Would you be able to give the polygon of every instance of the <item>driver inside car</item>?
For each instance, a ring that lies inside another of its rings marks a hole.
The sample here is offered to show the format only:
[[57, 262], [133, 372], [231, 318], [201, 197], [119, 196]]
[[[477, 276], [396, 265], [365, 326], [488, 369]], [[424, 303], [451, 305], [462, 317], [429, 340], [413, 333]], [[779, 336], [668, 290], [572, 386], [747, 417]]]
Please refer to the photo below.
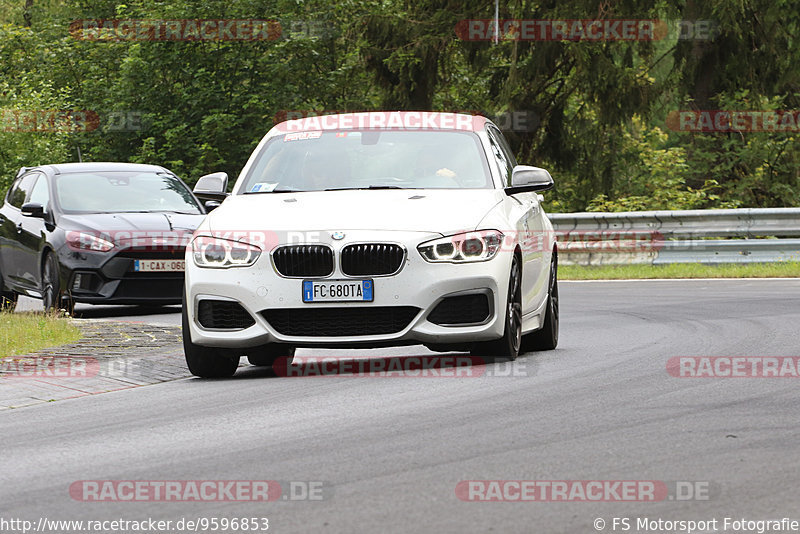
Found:
[[458, 187], [457, 173], [442, 164], [441, 150], [434, 147], [424, 147], [418, 155], [414, 170], [414, 180], [419, 187], [429, 187], [433, 188], [442, 187]]

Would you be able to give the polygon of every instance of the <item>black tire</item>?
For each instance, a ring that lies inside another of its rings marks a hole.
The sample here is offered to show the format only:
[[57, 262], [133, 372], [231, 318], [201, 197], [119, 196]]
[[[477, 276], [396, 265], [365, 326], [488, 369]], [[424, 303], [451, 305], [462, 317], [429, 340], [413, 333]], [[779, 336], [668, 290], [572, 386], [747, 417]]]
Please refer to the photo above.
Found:
[[57, 258], [52, 252], [47, 252], [43, 262], [41, 279], [42, 285], [42, 299], [44, 310], [48, 312], [58, 311], [63, 309], [70, 313], [72, 312], [70, 300], [66, 297], [62, 296], [61, 291], [60, 268]]
[[271, 343], [248, 349], [246, 349], [248, 362], [252, 365], [262, 367], [271, 367], [278, 358], [287, 358], [286, 364], [289, 365], [292, 363], [295, 353], [295, 348], [287, 345]]
[[182, 310], [182, 335], [185, 357], [188, 368], [193, 375], [204, 378], [225, 378], [233, 376], [238, 368], [239, 358], [231, 355], [223, 349], [192, 344], [185, 298], [184, 295]]
[[19, 294], [11, 290], [6, 289], [2, 274], [0, 271], [0, 311], [4, 311], [13, 312], [16, 306]]
[[557, 269], [558, 265], [557, 254], [553, 253], [549, 283], [547, 307], [542, 328], [523, 337], [523, 348], [524, 352], [533, 351], [553, 350], [557, 347], [559, 335], [559, 303]]
[[521, 270], [519, 257], [515, 255], [512, 261], [509, 279], [509, 292], [506, 300], [505, 315], [505, 324], [503, 337], [495, 341], [475, 343], [471, 351], [472, 356], [483, 356], [504, 359], [512, 361], [516, 359], [519, 354], [521, 346], [522, 334], [521, 287]]

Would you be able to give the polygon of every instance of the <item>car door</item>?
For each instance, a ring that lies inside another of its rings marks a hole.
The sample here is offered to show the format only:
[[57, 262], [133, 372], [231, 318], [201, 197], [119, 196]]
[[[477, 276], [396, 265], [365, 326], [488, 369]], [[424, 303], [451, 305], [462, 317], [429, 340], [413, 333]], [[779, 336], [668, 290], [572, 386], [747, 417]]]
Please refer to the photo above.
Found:
[[[20, 282], [27, 286], [38, 289], [41, 270], [40, 255], [46, 239], [46, 220], [38, 217], [25, 216], [21, 214], [18, 229], [19, 250], [18, 255], [18, 274]], [[43, 173], [35, 173], [35, 182], [25, 202], [39, 204], [44, 207], [46, 215], [51, 208], [50, 203], [50, 193], [48, 179]]]
[[16, 179], [13, 184], [0, 211], [0, 270], [7, 282], [19, 286], [30, 287], [30, 284], [26, 284], [21, 277], [19, 266], [21, 255], [20, 235], [22, 231], [22, 219], [21, 208], [28, 197], [35, 182], [38, 173], [27, 173]]
[[[515, 228], [522, 252], [523, 267], [522, 286], [522, 295], [523, 315], [536, 310], [541, 304], [546, 296], [547, 286], [545, 276], [547, 263], [544, 261], [546, 238], [544, 234], [545, 225], [543, 220], [544, 214], [541, 208], [538, 195], [533, 192], [514, 193], [511, 198], [520, 205], [522, 212]], [[487, 125], [487, 132], [495, 159], [504, 179], [504, 185], [510, 185], [513, 169], [516, 165], [516, 160], [511, 149], [501, 132], [492, 125]]]

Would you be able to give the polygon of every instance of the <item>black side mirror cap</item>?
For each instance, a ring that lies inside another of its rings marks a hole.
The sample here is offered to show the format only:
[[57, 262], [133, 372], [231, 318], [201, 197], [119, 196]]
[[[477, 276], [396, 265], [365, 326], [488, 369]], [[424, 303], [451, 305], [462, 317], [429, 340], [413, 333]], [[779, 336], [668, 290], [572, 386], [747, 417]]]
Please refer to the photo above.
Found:
[[551, 176], [547, 170], [541, 168], [522, 165], [518, 165], [513, 168], [511, 185], [505, 188], [506, 193], [510, 195], [515, 193], [526, 192], [536, 192], [550, 189], [554, 186], [554, 182]]
[[21, 211], [24, 216], [36, 218], [45, 218], [45, 213], [44, 208], [41, 204], [37, 203], [26, 203], [21, 207]]

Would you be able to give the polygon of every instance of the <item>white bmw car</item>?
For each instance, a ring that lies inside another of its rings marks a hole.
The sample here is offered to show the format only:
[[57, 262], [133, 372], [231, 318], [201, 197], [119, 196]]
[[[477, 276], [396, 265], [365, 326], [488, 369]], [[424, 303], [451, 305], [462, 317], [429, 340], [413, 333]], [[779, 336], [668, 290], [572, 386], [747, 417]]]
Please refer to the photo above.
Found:
[[[557, 251], [553, 229], [540, 204], [539, 192], [553, 187], [551, 175], [543, 169], [518, 164], [500, 130], [485, 117], [448, 113], [418, 112], [370, 112], [295, 119], [275, 126], [263, 138], [244, 167], [230, 195], [200, 224], [187, 251], [183, 336], [187, 365], [193, 374], [204, 377], [232, 376], [242, 355], [255, 365], [271, 365], [279, 357], [292, 358], [295, 347], [362, 348], [422, 344], [435, 351], [468, 351], [477, 355], [514, 359], [521, 351], [554, 349], [558, 340]], [[201, 178], [194, 190], [202, 199], [224, 194], [228, 176], [218, 173]]]

